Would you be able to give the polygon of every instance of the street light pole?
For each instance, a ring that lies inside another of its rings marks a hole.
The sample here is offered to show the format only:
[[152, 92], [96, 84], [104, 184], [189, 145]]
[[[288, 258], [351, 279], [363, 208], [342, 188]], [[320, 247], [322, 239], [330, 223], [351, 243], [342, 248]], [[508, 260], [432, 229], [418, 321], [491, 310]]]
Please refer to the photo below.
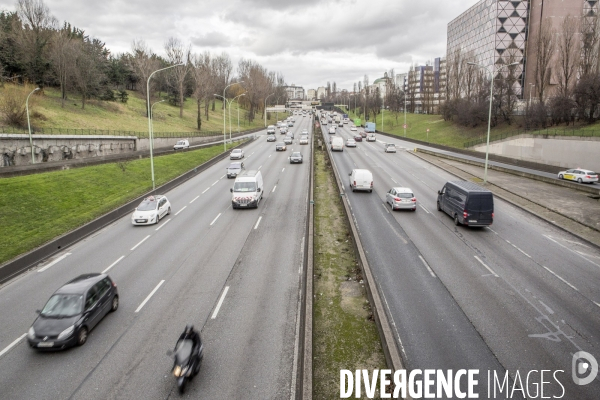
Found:
[[224, 108], [223, 113], [223, 125], [224, 145], [224, 151], [226, 151], [226, 111], [227, 101], [225, 95], [227, 88], [235, 84], [239, 84], [244, 82], [242, 81], [238, 81], [240, 82], [234, 82], [226, 86], [223, 91], [223, 95], [219, 97], [223, 97], [223, 104]]
[[28, 102], [30, 95], [41, 89], [38, 87], [29, 93], [29, 94], [26, 99], [26, 109], [28, 128], [29, 136], [31, 151], [32, 160], [32, 164], [34, 164], [35, 163], [34, 158], [34, 151], [32, 141], [29, 112], [28, 107]]
[[164, 102], [166, 100], [160, 100], [160, 101], [153, 103], [150, 109], [151, 127], [151, 131], [153, 137], [153, 108], [156, 104]]
[[147, 108], [148, 124], [150, 147], [151, 174], [152, 184], [152, 188], [154, 192], [155, 189], [155, 180], [153, 158], [153, 138], [151, 122], [151, 108], [150, 99], [149, 84], [150, 80], [154, 74], [161, 71], [179, 66], [186, 65], [183, 63], [178, 64], [163, 68], [155, 71], [151, 73], [147, 80]]
[[[473, 62], [469, 62], [466, 64], [475, 66], [479, 68], [485, 69], [490, 75], [490, 99], [488, 119], [488, 125], [486, 145], [486, 150], [484, 170], [484, 175], [483, 184], [485, 185], [487, 182], [488, 158], [489, 158], [489, 146], [491, 123], [491, 115], [493, 99], [493, 83], [494, 77], [493, 64], [491, 71], [488, 66], [483, 66]], [[501, 66], [497, 72], [501, 71], [503, 68], [513, 66], [520, 64], [519, 62], [515, 62], [510, 64]]]
[[[231, 115], [231, 104], [239, 97], [245, 95], [245, 93], [243, 93], [233, 98], [232, 100], [228, 101], [229, 117], [229, 122], [230, 132], [229, 139], [231, 143], [232, 141], [232, 134]], [[238, 104], [238, 132], [239, 130], [239, 102]]]
[[267, 114], [266, 109], [266, 105], [267, 99], [271, 96], [275, 94], [276, 93], [271, 93], [265, 98], [264, 103], [264, 126], [267, 127], [266, 120], [266, 116]]

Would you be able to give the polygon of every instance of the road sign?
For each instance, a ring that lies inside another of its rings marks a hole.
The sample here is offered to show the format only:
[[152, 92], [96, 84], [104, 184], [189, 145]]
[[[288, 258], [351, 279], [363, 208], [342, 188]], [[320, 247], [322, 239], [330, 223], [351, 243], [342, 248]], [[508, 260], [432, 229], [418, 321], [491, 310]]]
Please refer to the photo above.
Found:
[[431, 129], [427, 129], [427, 132], [431, 131], [429, 130]]
[[403, 128], [406, 129], [407, 127], [406, 123], [405, 125], [404, 123]]

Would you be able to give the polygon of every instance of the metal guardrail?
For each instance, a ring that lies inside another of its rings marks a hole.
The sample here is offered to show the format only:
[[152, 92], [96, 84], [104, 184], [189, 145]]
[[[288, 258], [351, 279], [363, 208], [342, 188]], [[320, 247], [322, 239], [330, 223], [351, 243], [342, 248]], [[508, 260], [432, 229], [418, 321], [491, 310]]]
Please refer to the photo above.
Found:
[[[148, 138], [148, 131], [135, 131], [113, 130], [89, 129], [77, 129], [55, 128], [32, 128], [32, 134], [61, 135], [83, 135], [81, 136], [94, 135], [121, 136], [135, 136], [139, 138]], [[190, 132], [154, 132], [154, 138], [169, 138], [192, 137], [205, 137], [223, 135], [223, 131], [195, 131]], [[24, 134], [28, 135], [28, 130], [19, 128], [9, 127], [0, 127], [0, 133], [7, 134]]]
[[[490, 137], [490, 142], [500, 140], [519, 135], [524, 134], [536, 136], [567, 136], [590, 137], [600, 137], [600, 130], [586, 130], [571, 128], [572, 129], [562, 128], [564, 129], [556, 128], [551, 129], [533, 130], [518, 130], [500, 134], [492, 135]], [[464, 149], [480, 144], [486, 143], [487, 137], [468, 141], [463, 144]]]

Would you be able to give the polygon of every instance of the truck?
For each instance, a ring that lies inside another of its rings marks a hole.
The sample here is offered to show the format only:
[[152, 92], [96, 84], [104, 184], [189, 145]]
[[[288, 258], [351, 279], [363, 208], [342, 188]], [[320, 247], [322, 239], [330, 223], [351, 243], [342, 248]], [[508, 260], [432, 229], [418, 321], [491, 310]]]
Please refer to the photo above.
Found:
[[343, 126], [343, 124], [342, 124], [340, 116], [336, 114], [334, 118], [334, 121], [335, 125]]
[[372, 122], [366, 122], [364, 131], [367, 133], [375, 133], [376, 129], [376, 124]]
[[355, 118], [353, 122], [356, 127], [360, 127], [362, 123], [361, 119], [359, 118]]

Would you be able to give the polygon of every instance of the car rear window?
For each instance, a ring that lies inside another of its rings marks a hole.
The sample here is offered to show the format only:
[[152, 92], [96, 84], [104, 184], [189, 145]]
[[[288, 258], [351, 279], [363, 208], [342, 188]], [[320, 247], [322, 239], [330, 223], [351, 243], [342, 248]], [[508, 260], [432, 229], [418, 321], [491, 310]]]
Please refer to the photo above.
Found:
[[401, 198], [410, 198], [414, 197], [412, 193], [398, 193], [397, 196]]
[[489, 212], [493, 211], [493, 196], [490, 192], [490, 194], [472, 194], [469, 196], [468, 203], [467, 207], [469, 211], [482, 212]]

